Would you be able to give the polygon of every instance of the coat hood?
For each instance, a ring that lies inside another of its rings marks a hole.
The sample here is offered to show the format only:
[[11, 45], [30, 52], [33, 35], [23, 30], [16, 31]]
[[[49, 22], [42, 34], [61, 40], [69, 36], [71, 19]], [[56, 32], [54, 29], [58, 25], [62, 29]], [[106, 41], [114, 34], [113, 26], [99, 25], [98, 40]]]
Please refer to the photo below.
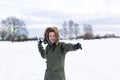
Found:
[[57, 28], [55, 27], [50, 27], [46, 28], [46, 29], [44, 33], [43, 42], [46, 44], [51, 44], [51, 42], [49, 40], [49, 32], [54, 32], [56, 37], [55, 45], [56, 44], [60, 43], [59, 42], [59, 32]]

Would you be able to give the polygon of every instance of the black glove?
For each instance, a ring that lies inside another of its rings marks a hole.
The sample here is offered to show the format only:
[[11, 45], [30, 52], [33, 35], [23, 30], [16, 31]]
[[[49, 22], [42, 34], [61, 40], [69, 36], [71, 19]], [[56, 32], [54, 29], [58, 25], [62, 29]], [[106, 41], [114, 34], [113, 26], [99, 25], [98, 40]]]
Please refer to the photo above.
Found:
[[73, 49], [77, 50], [75, 49], [81, 49], [82, 51], [82, 47], [80, 43], [76, 43], [78, 44], [73, 45]]
[[38, 45], [41, 45], [42, 43], [41, 38], [39, 38], [38, 41]]

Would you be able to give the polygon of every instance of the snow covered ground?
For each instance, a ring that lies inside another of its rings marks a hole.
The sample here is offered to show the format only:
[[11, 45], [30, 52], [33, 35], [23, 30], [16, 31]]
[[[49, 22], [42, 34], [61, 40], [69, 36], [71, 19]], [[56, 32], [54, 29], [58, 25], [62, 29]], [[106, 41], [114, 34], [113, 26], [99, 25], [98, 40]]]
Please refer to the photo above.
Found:
[[[66, 55], [65, 70], [66, 76], [66, 80], [120, 80], [120, 39], [103, 39], [99, 40], [74, 40], [70, 41], [68, 40], [64, 42], [69, 43], [75, 43], [79, 42], [82, 43], [83, 49], [82, 51], [80, 50], [72, 52], [70, 52]], [[15, 43], [9, 42], [0, 42], [0, 80], [43, 80], [44, 76], [45, 68], [46, 70], [46, 65], [45, 60], [41, 58], [39, 51], [38, 53], [37, 42], [31, 41], [27, 41], [29, 42], [13, 42]]]

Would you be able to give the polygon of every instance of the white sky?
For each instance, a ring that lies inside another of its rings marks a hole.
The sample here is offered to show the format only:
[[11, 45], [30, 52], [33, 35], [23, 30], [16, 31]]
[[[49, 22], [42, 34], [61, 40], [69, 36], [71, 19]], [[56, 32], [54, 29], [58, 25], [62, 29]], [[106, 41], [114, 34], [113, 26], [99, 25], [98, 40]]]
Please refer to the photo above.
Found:
[[29, 28], [42, 28], [48, 26], [61, 26], [64, 20], [68, 21], [68, 20], [72, 19], [71, 20], [78, 22], [79, 25], [84, 25], [82, 24], [88, 23], [95, 26], [98, 25], [113, 25], [118, 28], [120, 24], [119, 22], [120, 20], [120, 4], [120, 0], [0, 0], [0, 21], [10, 16], [14, 16], [23, 20], [24, 20], [27, 25], [25, 25]]

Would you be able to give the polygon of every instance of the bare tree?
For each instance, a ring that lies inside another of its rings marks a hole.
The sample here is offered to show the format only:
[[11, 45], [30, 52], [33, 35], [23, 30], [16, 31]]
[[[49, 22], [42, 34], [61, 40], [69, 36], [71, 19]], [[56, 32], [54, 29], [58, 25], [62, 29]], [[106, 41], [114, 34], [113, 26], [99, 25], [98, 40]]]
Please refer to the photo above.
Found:
[[[21, 20], [15, 17], [10, 17], [6, 18], [4, 21], [3, 19], [1, 23], [2, 27], [7, 27], [5, 28], [9, 29], [9, 33], [8, 31], [9, 34], [7, 39], [10, 40], [15, 40], [18, 36], [22, 36], [23, 34], [26, 35], [26, 37], [28, 33], [26, 28], [24, 27], [25, 25], [24, 21]], [[25, 33], [23, 33], [23, 32], [24, 32]]]
[[89, 24], [84, 24], [84, 32], [86, 33], [90, 32], [91, 34], [93, 31], [92, 26]]
[[63, 31], [62, 34], [63, 32], [63, 37], [66, 38], [68, 34], [67, 28], [67, 24], [64, 20], [62, 27], [63, 27]]
[[71, 20], [70, 19], [68, 23], [69, 29], [69, 38], [71, 39], [72, 38], [73, 26], [74, 22]]
[[74, 31], [76, 39], [77, 39], [78, 36], [80, 31], [79, 30], [79, 24], [75, 23], [74, 24]]
[[89, 39], [93, 38], [93, 30], [91, 25], [89, 24], [84, 24], [83, 31], [84, 29], [84, 39]]
[[68, 37], [70, 39], [76, 38], [76, 40], [79, 35], [80, 29], [79, 28], [79, 24], [74, 22], [71, 20], [70, 19], [67, 23], [64, 21], [62, 26], [61, 33], [64, 37], [64, 38]]

